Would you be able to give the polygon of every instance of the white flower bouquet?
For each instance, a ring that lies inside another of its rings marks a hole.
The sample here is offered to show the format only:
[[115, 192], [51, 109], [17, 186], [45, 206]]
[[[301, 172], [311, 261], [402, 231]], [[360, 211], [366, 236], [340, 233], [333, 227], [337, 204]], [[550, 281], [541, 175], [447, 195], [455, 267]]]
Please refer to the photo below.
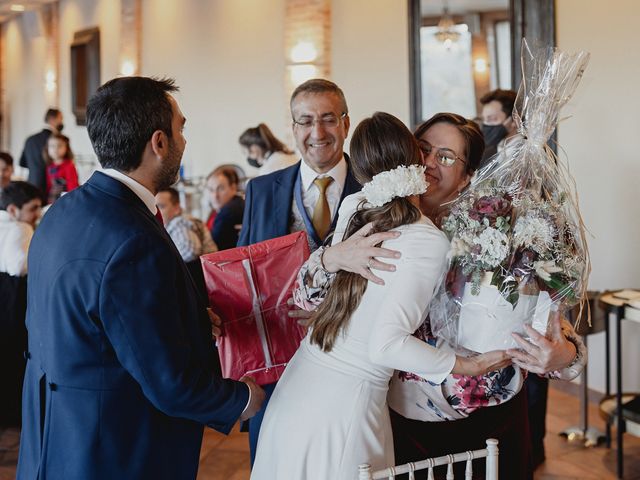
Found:
[[459, 352], [483, 352], [517, 346], [510, 333], [523, 333], [523, 324], [530, 324], [544, 335], [550, 317], [574, 306], [583, 300], [590, 267], [584, 227], [579, 212], [573, 178], [546, 144], [556, 125], [560, 109], [571, 97], [588, 62], [588, 53], [569, 55], [556, 49], [533, 50], [523, 41], [523, 80], [513, 112], [520, 133], [478, 173], [470, 186], [453, 204], [441, 227], [450, 238], [449, 266], [430, 309], [433, 333], [445, 339]]

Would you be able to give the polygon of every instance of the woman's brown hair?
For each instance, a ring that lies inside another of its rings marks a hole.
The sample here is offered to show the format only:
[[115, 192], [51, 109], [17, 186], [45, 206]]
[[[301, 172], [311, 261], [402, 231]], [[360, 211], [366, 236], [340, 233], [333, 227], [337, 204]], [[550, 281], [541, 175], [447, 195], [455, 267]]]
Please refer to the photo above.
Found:
[[[364, 120], [356, 127], [350, 144], [351, 158], [350, 165], [357, 180], [362, 184], [369, 182], [376, 175], [403, 165], [420, 165], [422, 156], [416, 140], [406, 126], [397, 118], [387, 113], [377, 112], [371, 117]], [[358, 306], [367, 287], [367, 280], [358, 274], [340, 270], [336, 275], [329, 293], [310, 320], [311, 334], [311, 342], [318, 345], [326, 352], [331, 351], [339, 334], [346, 328], [351, 316]], [[347, 238], [368, 223], [373, 222], [372, 233], [389, 230], [399, 226], [416, 222], [422, 215], [406, 196], [394, 199], [380, 207], [365, 208], [361, 205], [349, 221], [344, 238]]]
[[253, 145], [256, 145], [262, 149], [265, 153], [269, 152], [273, 153], [278, 152], [282, 152], [287, 154], [291, 154], [294, 152], [290, 149], [273, 134], [266, 124], [260, 123], [257, 127], [249, 128], [243, 132], [239, 138], [239, 143], [243, 146], [247, 148]]

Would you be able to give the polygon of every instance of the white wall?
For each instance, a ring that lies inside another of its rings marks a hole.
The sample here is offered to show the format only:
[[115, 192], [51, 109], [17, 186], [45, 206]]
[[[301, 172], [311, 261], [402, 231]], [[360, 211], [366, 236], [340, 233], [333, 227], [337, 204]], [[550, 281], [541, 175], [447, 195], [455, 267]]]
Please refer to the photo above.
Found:
[[[617, 0], [613, 2], [586, 2], [582, 0], [557, 0], [557, 28], [558, 46], [566, 51], [588, 50], [591, 54], [591, 60], [575, 96], [563, 113], [575, 115], [559, 126], [558, 140], [567, 153], [580, 195], [581, 210], [586, 224], [593, 235], [589, 242], [593, 270], [589, 288], [599, 290], [632, 287], [640, 288], [640, 256], [638, 249], [640, 238], [640, 219], [637, 212], [640, 204], [640, 153], [637, 145], [640, 132], [640, 95], [637, 88], [640, 75], [640, 32], [637, 27], [637, 20], [640, 16], [640, 4], [635, 0]], [[623, 383], [625, 390], [640, 391], [640, 375], [636, 372], [640, 360], [640, 324], [625, 322], [623, 330]], [[590, 353], [589, 380], [591, 387], [604, 391], [604, 338], [602, 333], [589, 338]]]
[[60, 108], [63, 112], [65, 125], [64, 134], [70, 137], [71, 145], [76, 155], [82, 157], [93, 157], [93, 151], [87, 134], [86, 127], [76, 125], [76, 120], [71, 109], [70, 48], [75, 32], [89, 28], [96, 27], [100, 28], [101, 72], [101, 84], [118, 74], [120, 31], [120, 0], [61, 0], [59, 4], [59, 43], [60, 47], [59, 88]]
[[350, 0], [348, 1], [332, 1], [332, 78], [344, 91], [349, 105], [352, 130], [359, 121], [377, 111], [383, 111], [395, 115], [408, 125], [410, 121], [409, 98], [408, 20], [407, 2], [395, 0]]
[[25, 16], [20, 16], [2, 25], [2, 41], [4, 58], [3, 69], [3, 119], [2, 148], [12, 154], [17, 165], [26, 137], [42, 128], [44, 115], [49, 105], [47, 104], [44, 85], [45, 79], [45, 65], [46, 48], [45, 37], [35, 29], [27, 27], [34, 24]]

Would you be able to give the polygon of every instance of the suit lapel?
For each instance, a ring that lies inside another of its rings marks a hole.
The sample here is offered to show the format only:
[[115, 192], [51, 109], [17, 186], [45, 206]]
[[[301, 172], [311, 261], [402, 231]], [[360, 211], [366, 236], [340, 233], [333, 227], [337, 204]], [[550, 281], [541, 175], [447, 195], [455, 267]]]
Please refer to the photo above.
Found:
[[298, 167], [282, 170], [283, 174], [279, 176], [272, 184], [274, 202], [273, 215], [271, 218], [274, 233], [274, 237], [285, 235], [289, 233], [289, 223], [291, 215], [294, 195], [293, 191], [296, 178], [299, 173], [299, 162]]

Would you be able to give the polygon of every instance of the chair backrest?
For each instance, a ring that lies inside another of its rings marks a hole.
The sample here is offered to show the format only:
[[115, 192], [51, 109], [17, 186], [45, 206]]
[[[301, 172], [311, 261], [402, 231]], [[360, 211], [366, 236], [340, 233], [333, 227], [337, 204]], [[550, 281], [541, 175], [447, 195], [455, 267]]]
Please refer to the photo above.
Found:
[[428, 469], [428, 480], [433, 480], [433, 469], [438, 466], [447, 465], [447, 469], [446, 480], [454, 480], [453, 469], [453, 463], [466, 462], [465, 475], [465, 480], [471, 480], [473, 476], [472, 465], [472, 460], [480, 458], [486, 458], [486, 467], [485, 480], [498, 480], [498, 440], [494, 439], [486, 439], [487, 448], [480, 450], [470, 451], [442, 456], [409, 463], [397, 466], [389, 467], [373, 472], [370, 465], [366, 464], [360, 465], [358, 471], [358, 480], [374, 480], [387, 479], [392, 480], [398, 475], [409, 473], [409, 480], [414, 480], [414, 472], [416, 471]]

